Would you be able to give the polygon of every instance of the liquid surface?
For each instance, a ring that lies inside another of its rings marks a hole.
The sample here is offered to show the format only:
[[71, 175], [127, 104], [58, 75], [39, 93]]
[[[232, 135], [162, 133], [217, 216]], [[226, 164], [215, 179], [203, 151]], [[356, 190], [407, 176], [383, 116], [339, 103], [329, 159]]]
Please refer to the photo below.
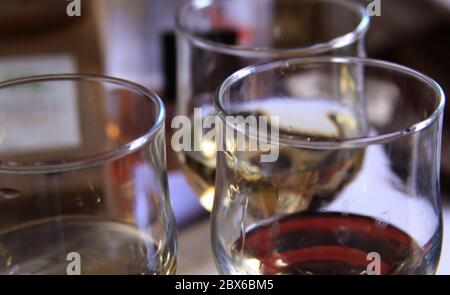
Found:
[[0, 232], [0, 274], [35, 274], [66, 275], [68, 270], [74, 270], [69, 264], [75, 260], [67, 256], [70, 253], [78, 253], [80, 258], [80, 269], [82, 275], [112, 274], [117, 275], [138, 275], [171, 274], [175, 273], [175, 260], [174, 253], [170, 253], [170, 250], [159, 248], [148, 234], [132, 226], [114, 222], [108, 222], [82, 218], [65, 218], [63, 219], [52, 219], [25, 225], [6, 232]]
[[[381, 275], [394, 274], [411, 274], [420, 275], [434, 272], [426, 263], [426, 254], [423, 250], [409, 235], [392, 225], [380, 224], [371, 218], [354, 215], [344, 215], [336, 213], [318, 213], [316, 214], [295, 214], [254, 228], [247, 232], [244, 239], [240, 239], [235, 242], [232, 249], [232, 257], [235, 269], [248, 274], [273, 274], [362, 275], [367, 274], [369, 264], [374, 260], [368, 258], [369, 253], [378, 253], [381, 259], [379, 271]], [[370, 267], [372, 271], [377, 269]]]

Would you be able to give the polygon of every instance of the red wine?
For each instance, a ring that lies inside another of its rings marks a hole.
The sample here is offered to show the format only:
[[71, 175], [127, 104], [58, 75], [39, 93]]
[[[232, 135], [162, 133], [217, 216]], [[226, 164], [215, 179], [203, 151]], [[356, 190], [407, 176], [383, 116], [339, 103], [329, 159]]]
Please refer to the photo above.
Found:
[[406, 233], [392, 225], [382, 224], [371, 218], [354, 215], [346, 215], [335, 213], [318, 213], [316, 214], [295, 214], [257, 227], [247, 232], [245, 237], [236, 241], [233, 247], [233, 253], [234, 259], [240, 260], [241, 269], [251, 269], [262, 274], [293, 274], [346, 275], [367, 274], [368, 265], [374, 260], [368, 259], [368, 254], [375, 252], [380, 255], [380, 274], [424, 274], [428, 272], [423, 249]]

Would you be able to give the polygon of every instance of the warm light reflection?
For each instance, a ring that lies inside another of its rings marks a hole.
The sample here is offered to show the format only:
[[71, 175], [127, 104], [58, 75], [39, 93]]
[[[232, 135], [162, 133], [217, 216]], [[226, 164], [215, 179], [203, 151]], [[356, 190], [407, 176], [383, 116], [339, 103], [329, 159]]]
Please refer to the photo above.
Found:
[[[338, 114], [337, 113], [336, 120], [340, 127], [341, 126], [346, 126], [346, 130], [343, 131], [353, 130], [357, 130], [358, 128], [358, 122], [354, 116], [348, 114], [342, 113]], [[339, 134], [342, 136], [351, 137], [357, 135], [355, 134]]]
[[113, 140], [117, 140], [120, 136], [121, 134], [119, 126], [114, 122], [109, 122], [106, 127], [106, 133], [108, 137], [109, 138]]
[[281, 259], [277, 259], [275, 263], [278, 267], [285, 267], [289, 265]]
[[201, 148], [203, 153], [206, 158], [211, 159], [215, 158], [216, 156], [217, 150], [216, 143], [213, 141], [203, 141], [202, 144]]
[[352, 75], [350, 67], [346, 66], [342, 66], [340, 72], [341, 77], [340, 78], [339, 82], [340, 86], [340, 92], [344, 94], [351, 94], [355, 93], [356, 89], [356, 82], [354, 76]]
[[248, 271], [253, 274], [261, 274], [262, 271], [261, 268], [262, 265], [260, 260], [255, 258], [246, 258], [245, 261], [245, 265]]
[[212, 212], [214, 200], [215, 191], [214, 187], [209, 187], [200, 197], [200, 202], [204, 209], [205, 208], [208, 212]]

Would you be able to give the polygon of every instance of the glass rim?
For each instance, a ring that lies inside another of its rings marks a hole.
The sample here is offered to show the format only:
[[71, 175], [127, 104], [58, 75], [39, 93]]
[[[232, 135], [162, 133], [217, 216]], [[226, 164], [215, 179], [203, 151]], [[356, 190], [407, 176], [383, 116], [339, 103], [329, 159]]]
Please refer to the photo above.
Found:
[[10, 80], [0, 82], [0, 91], [8, 88], [14, 86], [32, 83], [59, 81], [88, 81], [111, 84], [134, 90], [145, 98], [157, 105], [159, 109], [154, 122], [149, 130], [144, 134], [127, 143], [102, 153], [91, 156], [85, 156], [70, 162], [66, 162], [62, 160], [56, 163], [34, 162], [32, 166], [29, 161], [25, 163], [19, 162], [4, 163], [0, 157], [0, 172], [15, 173], [26, 173], [57, 172], [69, 171], [83, 169], [98, 165], [124, 157], [139, 150], [154, 139], [156, 135], [164, 126], [166, 115], [166, 110], [164, 104], [161, 99], [157, 94], [140, 84], [123, 79], [108, 76], [85, 74], [49, 74], [47, 75], [41, 75], [31, 76]]
[[[276, 142], [272, 142], [269, 144], [278, 144], [284, 146], [288, 146], [313, 149], [328, 149], [359, 148], [377, 144], [384, 144], [419, 132], [427, 128], [440, 118], [444, 111], [446, 99], [445, 94], [441, 86], [434, 80], [430, 77], [415, 70], [395, 63], [374, 59], [351, 57], [341, 57], [329, 56], [325, 57], [296, 58], [262, 63], [257, 65], [253, 65], [242, 69], [229, 76], [219, 87], [214, 96], [214, 104], [218, 116], [227, 122], [226, 117], [233, 116], [224, 109], [222, 102], [222, 98], [226, 90], [235, 83], [254, 74], [283, 67], [287, 67], [294, 65], [329, 64], [350, 64], [370, 66], [382, 69], [394, 71], [415, 78], [425, 84], [434, 90], [438, 104], [434, 111], [426, 118], [403, 129], [378, 135], [345, 139], [333, 141], [312, 141], [282, 137]], [[259, 140], [256, 136], [248, 134], [244, 131], [231, 127], [238, 132], [244, 133], [245, 136]]]
[[[193, 10], [198, 11], [219, 2], [226, 2], [226, 0], [192, 0], [179, 8], [175, 20], [175, 29], [176, 33], [190, 40], [197, 46], [215, 52], [237, 56], [252, 57], [257, 57], [261, 58], [279, 56], [302, 56], [317, 55], [325, 52], [343, 48], [352, 44], [364, 37], [369, 28], [370, 22], [370, 18], [365, 7], [360, 3], [353, 0], [318, 0], [322, 2], [337, 4], [352, 10], [359, 14], [361, 20], [356, 27], [352, 31], [328, 41], [315, 44], [307, 47], [289, 48], [284, 48], [254, 47], [248, 46], [232, 45], [208, 40], [197, 35], [189, 29], [184, 26], [182, 21], [184, 16], [188, 11]], [[306, 1], [318, 2], [314, 0], [303, 0]]]

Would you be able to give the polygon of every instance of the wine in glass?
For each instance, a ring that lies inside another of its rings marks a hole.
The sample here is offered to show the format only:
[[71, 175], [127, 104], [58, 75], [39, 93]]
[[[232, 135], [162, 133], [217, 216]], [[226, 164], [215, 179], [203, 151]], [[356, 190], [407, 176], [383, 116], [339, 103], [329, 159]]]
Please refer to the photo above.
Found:
[[[325, 55], [365, 56], [364, 38], [370, 22], [365, 7], [356, 2], [343, 0], [228, 0], [206, 1], [195, 0], [182, 7], [177, 18], [178, 73], [177, 80], [177, 113], [192, 118], [192, 127], [196, 121], [202, 122], [202, 117], [194, 117], [194, 109], [199, 108], [205, 117], [214, 113], [213, 96], [218, 86], [232, 73], [244, 67], [265, 61], [291, 57], [299, 57]], [[193, 133], [193, 144], [202, 147], [200, 151], [192, 149], [182, 151], [179, 156], [185, 174], [189, 182], [199, 196], [200, 202], [205, 209], [211, 211], [213, 203], [216, 166], [216, 143], [200, 136], [201, 132]]]
[[[435, 274], [440, 254], [442, 239], [442, 225], [439, 186], [440, 153], [443, 111], [445, 98], [440, 86], [430, 78], [413, 70], [385, 62], [358, 58], [318, 57], [274, 62], [250, 67], [237, 72], [224, 82], [215, 99], [217, 112], [223, 122], [237, 110], [257, 114], [265, 113], [278, 120], [279, 134], [277, 138], [265, 136], [258, 139], [280, 151], [275, 161], [262, 161], [263, 150], [252, 150], [245, 146], [239, 150], [227, 149], [218, 153], [215, 202], [212, 217], [212, 240], [216, 263], [221, 274]], [[233, 143], [238, 133], [250, 140], [255, 133], [235, 125], [235, 133], [224, 133], [224, 142]]]

